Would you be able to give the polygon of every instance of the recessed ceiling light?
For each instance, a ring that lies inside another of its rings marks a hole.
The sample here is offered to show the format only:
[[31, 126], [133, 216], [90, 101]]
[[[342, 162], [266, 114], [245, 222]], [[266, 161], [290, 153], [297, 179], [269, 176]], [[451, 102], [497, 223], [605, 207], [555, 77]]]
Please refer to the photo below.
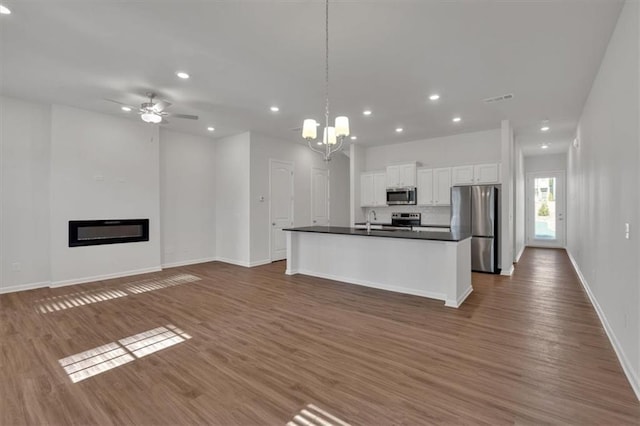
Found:
[[545, 125], [546, 126], [541, 127], [540, 130], [544, 132], [549, 131], [550, 129], [550, 127]]
[[435, 101], [440, 99], [440, 95], [438, 94], [433, 94], [429, 96], [429, 98], [431, 101]]
[[275, 106], [271, 106], [270, 109], [271, 112], [279, 112], [279, 107]]
[[372, 112], [371, 110], [364, 110], [363, 113], [363, 115], [368, 116], [369, 116], [373, 113]]
[[207, 127], [207, 129], [209, 132], [213, 132], [215, 129], [214, 127]]
[[0, 6], [0, 14], [8, 15], [11, 14], [11, 10], [6, 7], [7, 6], [1, 5]]
[[176, 72], [176, 74], [179, 78], [184, 79], [189, 79], [189, 74], [185, 72]]
[[399, 133], [403, 132], [403, 128], [399, 127], [394, 130], [398, 133]]
[[546, 149], [550, 146], [548, 144], [544, 144], [542, 145], [541, 146], [542, 149]]
[[451, 120], [456, 123], [457, 123], [461, 121], [461, 117], [455, 117]]
[[122, 111], [129, 112], [133, 110], [130, 107], [126, 106], [122, 106], [121, 109]]
[[357, 136], [353, 135], [349, 138], [352, 140], [357, 140]]

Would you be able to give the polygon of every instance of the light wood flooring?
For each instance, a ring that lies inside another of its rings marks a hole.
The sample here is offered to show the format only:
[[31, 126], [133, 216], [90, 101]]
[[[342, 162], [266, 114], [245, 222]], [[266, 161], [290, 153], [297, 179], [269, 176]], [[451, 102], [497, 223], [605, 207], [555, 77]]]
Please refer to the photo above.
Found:
[[[640, 424], [640, 405], [626, 379], [595, 312], [584, 293], [564, 250], [527, 248], [512, 277], [473, 274], [474, 291], [460, 309], [447, 308], [439, 301], [365, 288], [311, 277], [284, 275], [284, 262], [248, 269], [216, 262], [166, 270], [159, 273], [54, 289], [43, 289], [0, 295], [0, 425], [139, 424], [276, 425], [318, 423], [309, 412], [337, 426], [342, 421], [352, 425], [431, 424]], [[110, 369], [87, 378], [71, 375], [65, 367], [108, 358], [105, 346], [109, 344], [125, 356], [99, 364]], [[163, 331], [171, 347], [149, 346], [151, 353], [136, 352], [131, 343]], [[91, 350], [102, 355], [82, 361], [68, 357]]]

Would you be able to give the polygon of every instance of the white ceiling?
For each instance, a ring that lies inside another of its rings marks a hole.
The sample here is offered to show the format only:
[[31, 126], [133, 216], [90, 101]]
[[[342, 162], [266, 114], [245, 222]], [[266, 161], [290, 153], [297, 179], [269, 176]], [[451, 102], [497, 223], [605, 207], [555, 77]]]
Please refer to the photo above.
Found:
[[[201, 116], [197, 122], [173, 118], [166, 127], [197, 134], [219, 137], [250, 130], [289, 140], [299, 140], [299, 133], [292, 131], [307, 117], [322, 118], [324, 103], [324, 1], [87, 0], [77, 1], [0, 1], [12, 9], [12, 15], [0, 15], [1, 94], [124, 116], [117, 105], [103, 100], [109, 98], [137, 106], [144, 101], [143, 94], [151, 89], [174, 104], [170, 111]], [[547, 152], [566, 151], [622, 5], [618, 0], [495, 1], [471, 0], [449, 1], [332, 1], [330, 11], [331, 115], [348, 115], [360, 145], [378, 145], [497, 128], [501, 119], [510, 119], [527, 155], [539, 153], [541, 142], [552, 142]], [[513, 92], [514, 100], [487, 105], [481, 99]], [[180, 80], [174, 75], [179, 69], [192, 74], [190, 80]], [[546, 118], [552, 130], [543, 134], [538, 129]], [[440, 93], [442, 99], [435, 103], [427, 100], [430, 93]], [[454, 125], [450, 118], [459, 114], [464, 121]], [[365, 107], [373, 110], [372, 117], [361, 116]], [[280, 113], [270, 113], [269, 106], [279, 105]], [[406, 129], [401, 135], [393, 131], [398, 125]], [[210, 124], [217, 129], [212, 135], [206, 129]]]

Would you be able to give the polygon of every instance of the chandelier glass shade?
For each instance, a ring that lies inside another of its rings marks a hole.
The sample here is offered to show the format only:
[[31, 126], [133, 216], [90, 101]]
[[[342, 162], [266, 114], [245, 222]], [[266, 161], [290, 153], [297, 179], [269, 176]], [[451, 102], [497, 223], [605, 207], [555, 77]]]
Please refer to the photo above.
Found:
[[[329, 0], [325, 0], [325, 124], [323, 130], [323, 136], [321, 141], [315, 142], [317, 138], [317, 131], [319, 124], [313, 119], [305, 119], [303, 122], [302, 133], [302, 137], [307, 140], [310, 149], [323, 155], [325, 161], [330, 161], [331, 155], [341, 149], [345, 138], [350, 134], [348, 117], [344, 116], [339, 116], [335, 118], [334, 126], [330, 126], [329, 121]], [[314, 147], [314, 141], [316, 146], [320, 146], [320, 148]]]

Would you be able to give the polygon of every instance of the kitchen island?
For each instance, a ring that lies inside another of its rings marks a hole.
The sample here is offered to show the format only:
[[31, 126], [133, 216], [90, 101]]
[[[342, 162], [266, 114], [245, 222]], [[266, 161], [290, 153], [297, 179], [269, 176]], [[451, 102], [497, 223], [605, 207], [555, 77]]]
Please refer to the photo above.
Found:
[[465, 230], [452, 229], [448, 232], [435, 232], [366, 230], [342, 227], [311, 226], [284, 230], [287, 234], [287, 275], [302, 274], [392, 291], [443, 300], [446, 306], [457, 308], [473, 290], [471, 284], [471, 233]]

